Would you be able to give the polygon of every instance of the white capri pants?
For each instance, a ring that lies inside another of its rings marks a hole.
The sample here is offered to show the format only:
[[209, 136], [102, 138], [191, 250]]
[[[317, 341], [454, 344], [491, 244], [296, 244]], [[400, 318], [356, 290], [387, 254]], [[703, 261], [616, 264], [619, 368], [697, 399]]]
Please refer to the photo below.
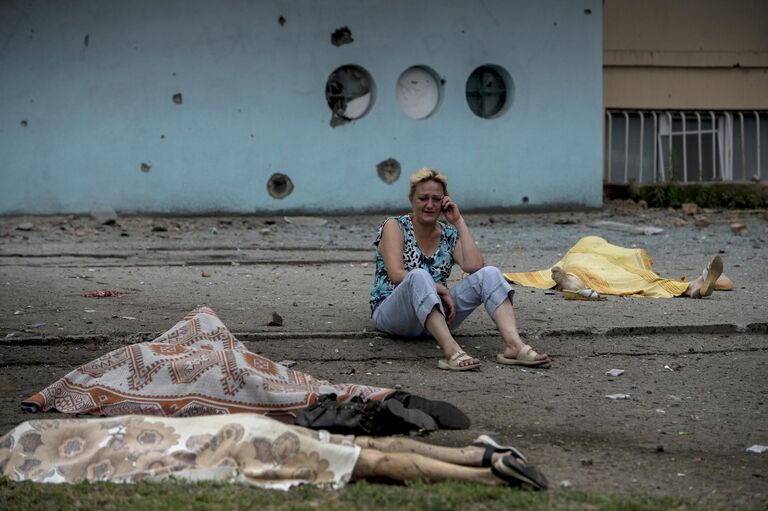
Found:
[[[409, 272], [405, 278], [393, 291], [374, 311], [372, 315], [373, 322], [377, 330], [404, 337], [419, 337], [432, 335], [425, 328], [426, 317], [437, 306], [445, 317], [445, 311], [436, 289], [436, 285], [430, 273], [423, 269], [416, 269]], [[452, 330], [456, 329], [480, 304], [484, 304], [490, 318], [506, 298], [512, 303], [514, 291], [497, 267], [487, 266], [463, 279], [449, 290], [455, 305], [456, 314], [453, 322], [448, 326]]]

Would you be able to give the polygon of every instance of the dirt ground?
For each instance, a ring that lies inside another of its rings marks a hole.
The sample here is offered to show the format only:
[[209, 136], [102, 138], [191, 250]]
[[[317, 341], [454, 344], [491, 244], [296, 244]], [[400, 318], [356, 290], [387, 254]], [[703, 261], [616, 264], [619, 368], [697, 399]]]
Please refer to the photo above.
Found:
[[[403, 388], [411, 392], [454, 402], [473, 419], [471, 430], [430, 434], [429, 441], [458, 446], [485, 432], [519, 447], [547, 474], [552, 485], [607, 492], [681, 496], [704, 504], [755, 507], [768, 505], [768, 454], [748, 454], [745, 449], [754, 444], [768, 445], [768, 256], [768, 214], [763, 211], [704, 211], [698, 220], [679, 211], [642, 209], [627, 203], [612, 203], [600, 212], [468, 214], [466, 218], [488, 263], [510, 272], [547, 268], [581, 237], [593, 233], [621, 246], [647, 248], [660, 275], [695, 278], [713, 254], [720, 253], [736, 290], [717, 293], [706, 300], [611, 298], [606, 302], [571, 302], [552, 292], [518, 287], [514, 302], [521, 330], [532, 344], [555, 359], [550, 369], [501, 368], [493, 360], [501, 345], [485, 312], [477, 311], [459, 330], [458, 342], [484, 362], [480, 372], [449, 373], [436, 369], [439, 354], [433, 342], [392, 338], [373, 331], [367, 302], [373, 271], [370, 243], [381, 216], [326, 217], [325, 225], [303, 225], [301, 218], [289, 223], [281, 217], [121, 217], [111, 226], [89, 217], [0, 217], [0, 435], [30, 416], [20, 413], [19, 402], [76, 367], [121, 345], [155, 338], [195, 307], [208, 304], [249, 348], [275, 360], [295, 359], [298, 369], [321, 378]], [[600, 219], [665, 229], [653, 237], [589, 226]], [[81, 293], [103, 287], [127, 292], [120, 298], [85, 298]], [[728, 224], [739, 221], [748, 225], [746, 235], [734, 234]], [[281, 328], [266, 325], [274, 311], [284, 318]], [[631, 394], [629, 400], [613, 401], [604, 396], [619, 393]], [[626, 371], [616, 378], [605, 374], [613, 367]]]

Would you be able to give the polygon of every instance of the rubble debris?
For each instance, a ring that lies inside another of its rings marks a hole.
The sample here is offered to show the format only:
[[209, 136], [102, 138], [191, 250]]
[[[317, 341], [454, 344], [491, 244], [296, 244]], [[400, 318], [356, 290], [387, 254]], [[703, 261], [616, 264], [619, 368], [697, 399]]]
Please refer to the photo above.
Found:
[[350, 30], [346, 25], [337, 29], [332, 33], [330, 38], [331, 42], [334, 46], [339, 47], [346, 44], [351, 44], [354, 40]]
[[731, 223], [730, 226], [731, 232], [740, 236], [744, 236], [748, 234], [748, 228], [746, 224], [737, 222], [735, 223]]
[[711, 223], [707, 217], [703, 215], [694, 215], [694, 223], [695, 227], [699, 228], [703, 228], [709, 226]]
[[306, 226], [321, 226], [327, 224], [328, 220], [324, 218], [319, 217], [301, 216], [295, 216], [291, 217], [287, 216], [282, 217], [286, 223], [297, 225]]
[[118, 217], [117, 213], [115, 211], [111, 206], [104, 204], [97, 204], [92, 207], [90, 212], [90, 216], [98, 221], [103, 225], [114, 225]]
[[84, 292], [82, 296], [90, 298], [98, 298], [115, 297], [119, 297], [128, 294], [127, 292], [102, 288], [103, 289], [92, 290]]
[[267, 326], [283, 326], [283, 318], [278, 313], [274, 312], [273, 312], [270, 319], [267, 323]]
[[206, 278], [207, 278], [211, 276], [211, 274], [205, 271], [201, 271], [201, 277]]
[[276, 362], [280, 365], [282, 365], [289, 368], [294, 366], [298, 363], [296, 361], [285, 359], [287, 360], [282, 360], [278, 362]]
[[664, 229], [659, 227], [647, 226], [637, 226], [620, 222], [599, 220], [591, 223], [588, 227], [593, 227], [630, 233], [632, 234], [655, 235], [663, 233]]
[[699, 206], [695, 203], [684, 203], [681, 205], [681, 209], [684, 214], [690, 215], [692, 216], [697, 214], [701, 212]]

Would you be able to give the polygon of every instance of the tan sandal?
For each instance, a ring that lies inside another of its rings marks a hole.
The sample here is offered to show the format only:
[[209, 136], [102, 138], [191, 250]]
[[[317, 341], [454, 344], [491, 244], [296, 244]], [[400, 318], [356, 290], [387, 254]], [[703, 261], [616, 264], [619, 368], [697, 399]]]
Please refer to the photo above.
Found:
[[515, 358], [510, 358], [506, 357], [502, 354], [498, 354], [496, 358], [497, 362], [504, 365], [514, 365], [533, 366], [537, 366], [550, 363], [551, 361], [548, 357], [540, 360], [535, 359], [540, 355], [529, 345], [524, 345], [517, 354]]
[[438, 365], [439, 369], [458, 371], [463, 371], [477, 369], [480, 367], [480, 363], [465, 365], [461, 365], [462, 362], [474, 359], [463, 351], [457, 351], [448, 359], [443, 359], [439, 360]]
[[720, 256], [715, 256], [704, 271], [702, 275], [703, 281], [699, 289], [696, 290], [691, 293], [691, 298], [702, 298], [710, 296], [715, 289], [716, 280], [721, 276], [723, 269], [723, 263]]
[[584, 288], [577, 291], [563, 290], [564, 298], [567, 300], [596, 301], [602, 301], [606, 300], [606, 297], [602, 296], [590, 288]]

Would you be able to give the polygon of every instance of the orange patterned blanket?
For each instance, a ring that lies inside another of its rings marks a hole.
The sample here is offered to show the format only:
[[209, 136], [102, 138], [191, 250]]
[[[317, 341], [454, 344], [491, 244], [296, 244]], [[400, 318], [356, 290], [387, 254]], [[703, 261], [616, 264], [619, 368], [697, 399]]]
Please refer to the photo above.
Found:
[[170, 416], [190, 416], [246, 412], [264, 414], [292, 423], [294, 415], [315, 402], [320, 395], [334, 393], [341, 402], [354, 396], [379, 401], [395, 390], [356, 384], [334, 384], [288, 368], [247, 350], [230, 332], [212, 310], [204, 307], [194, 311], [164, 334], [152, 341], [130, 345], [115, 350], [79, 367], [43, 390], [26, 399], [21, 405], [24, 410], [34, 412], [54, 410], [70, 414], [89, 414], [113, 416], [132, 414]]

